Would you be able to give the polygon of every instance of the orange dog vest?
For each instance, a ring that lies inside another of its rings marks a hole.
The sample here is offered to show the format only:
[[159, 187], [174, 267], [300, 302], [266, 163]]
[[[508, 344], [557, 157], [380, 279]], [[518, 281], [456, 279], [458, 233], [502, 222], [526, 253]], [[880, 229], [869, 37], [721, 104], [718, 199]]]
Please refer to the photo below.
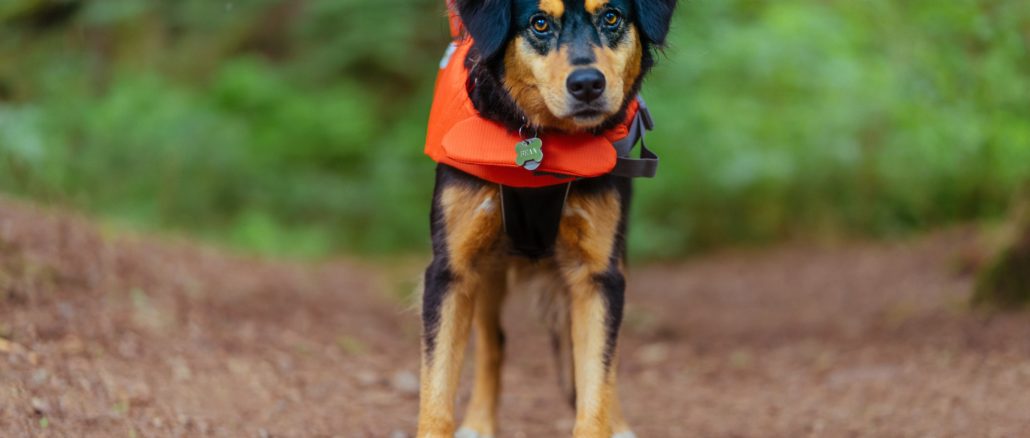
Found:
[[600, 135], [580, 134], [543, 133], [539, 137], [542, 142], [542, 159], [533, 166], [524, 166], [515, 146], [525, 139], [498, 123], [484, 118], [475, 109], [467, 93], [468, 72], [464, 62], [473, 43], [472, 37], [462, 34], [461, 25], [453, 8], [449, 8], [453, 41], [441, 63], [441, 69], [437, 78], [426, 138], [425, 153], [438, 163], [443, 163], [482, 179], [510, 187], [542, 187], [563, 184], [579, 178], [596, 177], [611, 173], [627, 176], [653, 176], [657, 163], [657, 157], [642, 146], [640, 159], [628, 159], [629, 151], [645, 129], [651, 129], [651, 122], [646, 110], [637, 99], [631, 102], [624, 122]]

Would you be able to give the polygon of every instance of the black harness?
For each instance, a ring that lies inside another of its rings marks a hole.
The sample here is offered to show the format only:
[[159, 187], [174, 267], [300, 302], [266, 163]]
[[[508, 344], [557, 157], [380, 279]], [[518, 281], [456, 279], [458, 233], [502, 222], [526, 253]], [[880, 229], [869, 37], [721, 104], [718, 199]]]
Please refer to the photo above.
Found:
[[[536, 188], [520, 188], [500, 185], [502, 218], [505, 233], [509, 237], [514, 255], [537, 259], [552, 256], [564, 207], [573, 182], [563, 184]], [[639, 109], [630, 126], [629, 134], [625, 138], [613, 143], [618, 157], [615, 166], [609, 175], [629, 178], [638, 177], [650, 178], [655, 176], [658, 164], [658, 156], [648, 149], [644, 140], [645, 131], [653, 130], [654, 124], [650, 114], [642, 99], [639, 99]], [[633, 158], [630, 153], [639, 139], [641, 145], [639, 158]]]

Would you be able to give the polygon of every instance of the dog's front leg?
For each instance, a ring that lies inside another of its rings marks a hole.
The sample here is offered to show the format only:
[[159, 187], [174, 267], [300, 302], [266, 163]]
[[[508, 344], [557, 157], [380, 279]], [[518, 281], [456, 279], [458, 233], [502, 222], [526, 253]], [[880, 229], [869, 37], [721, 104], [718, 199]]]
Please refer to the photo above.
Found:
[[576, 395], [576, 418], [574, 438], [611, 438], [614, 432], [621, 436], [632, 436], [623, 420], [616, 397], [615, 348], [623, 311], [625, 283], [623, 272], [623, 265], [621, 225], [623, 221], [620, 197], [615, 189], [584, 195], [570, 195], [560, 229], [557, 259], [570, 294], [571, 331]]
[[452, 438], [455, 430], [454, 419], [455, 392], [458, 382], [474, 309], [473, 297], [464, 281], [453, 278], [446, 268], [440, 268], [435, 261], [427, 271], [425, 290], [423, 296], [423, 320], [424, 330], [421, 372], [420, 409], [418, 429], [418, 438]]
[[599, 274], [604, 278], [579, 280], [570, 287], [571, 301], [570, 305], [576, 399], [576, 422], [574, 438], [610, 438], [613, 434], [613, 425], [616, 408], [614, 351], [621, 311], [624, 290], [622, 273], [613, 272], [608, 274]]
[[496, 187], [490, 186], [478, 186], [466, 183], [456, 184], [448, 181], [447, 173], [438, 172], [437, 189], [434, 195], [431, 226], [434, 250], [434, 259], [426, 271], [422, 307], [423, 333], [420, 404], [418, 438], [453, 438], [455, 430], [454, 413], [455, 395], [476, 303], [484, 291], [490, 288], [498, 268], [497, 241], [501, 227]]
[[506, 287], [505, 270], [497, 269], [476, 298], [474, 322], [476, 343], [475, 350], [475, 377], [471, 395], [462, 426], [456, 438], [490, 438], [496, 436], [496, 414], [501, 382], [501, 369], [503, 361], [504, 336], [500, 322], [501, 310]]

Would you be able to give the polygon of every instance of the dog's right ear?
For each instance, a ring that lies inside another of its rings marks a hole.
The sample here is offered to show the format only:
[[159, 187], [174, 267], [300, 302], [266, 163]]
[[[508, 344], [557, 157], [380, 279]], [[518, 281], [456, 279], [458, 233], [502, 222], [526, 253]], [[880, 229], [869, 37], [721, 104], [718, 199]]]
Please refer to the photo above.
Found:
[[474, 40], [474, 47], [482, 59], [490, 59], [501, 49], [508, 38], [511, 24], [512, 0], [456, 0], [456, 6], [463, 25], [469, 34]]

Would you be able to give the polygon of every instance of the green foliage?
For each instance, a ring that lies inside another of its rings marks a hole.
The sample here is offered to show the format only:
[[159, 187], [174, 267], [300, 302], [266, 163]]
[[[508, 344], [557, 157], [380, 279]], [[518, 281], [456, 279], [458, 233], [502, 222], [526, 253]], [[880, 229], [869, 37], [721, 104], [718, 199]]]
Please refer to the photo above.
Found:
[[[11, 0], [0, 6], [0, 172], [0, 190], [72, 205], [143, 226], [185, 231], [260, 251], [320, 256], [335, 251], [387, 252], [425, 247], [433, 165], [421, 152], [435, 66], [447, 39], [443, 0], [398, 0], [102, 1]], [[726, 243], [760, 242], [813, 233], [890, 235], [955, 221], [999, 215], [1015, 187], [1030, 174], [1030, 4], [1013, 0], [815, 1], [683, 1], [665, 54], [644, 89], [659, 125], [648, 141], [664, 158], [657, 180], [639, 182], [632, 233], [634, 252], [647, 256], [674, 256]]]
[[797, 0], [782, 2], [687, 2], [680, 15], [669, 54], [645, 88], [660, 126], [652, 141], [664, 154], [660, 180], [642, 183], [636, 233], [645, 252], [672, 255], [688, 248], [738, 241], [766, 241], [793, 234], [832, 233], [891, 234], [958, 220], [999, 214], [1017, 182], [1030, 176], [1030, 66], [1027, 40], [1030, 36], [1030, 5], [1020, 2], [957, 1], [951, 2], [911, 1], [818, 2]]

